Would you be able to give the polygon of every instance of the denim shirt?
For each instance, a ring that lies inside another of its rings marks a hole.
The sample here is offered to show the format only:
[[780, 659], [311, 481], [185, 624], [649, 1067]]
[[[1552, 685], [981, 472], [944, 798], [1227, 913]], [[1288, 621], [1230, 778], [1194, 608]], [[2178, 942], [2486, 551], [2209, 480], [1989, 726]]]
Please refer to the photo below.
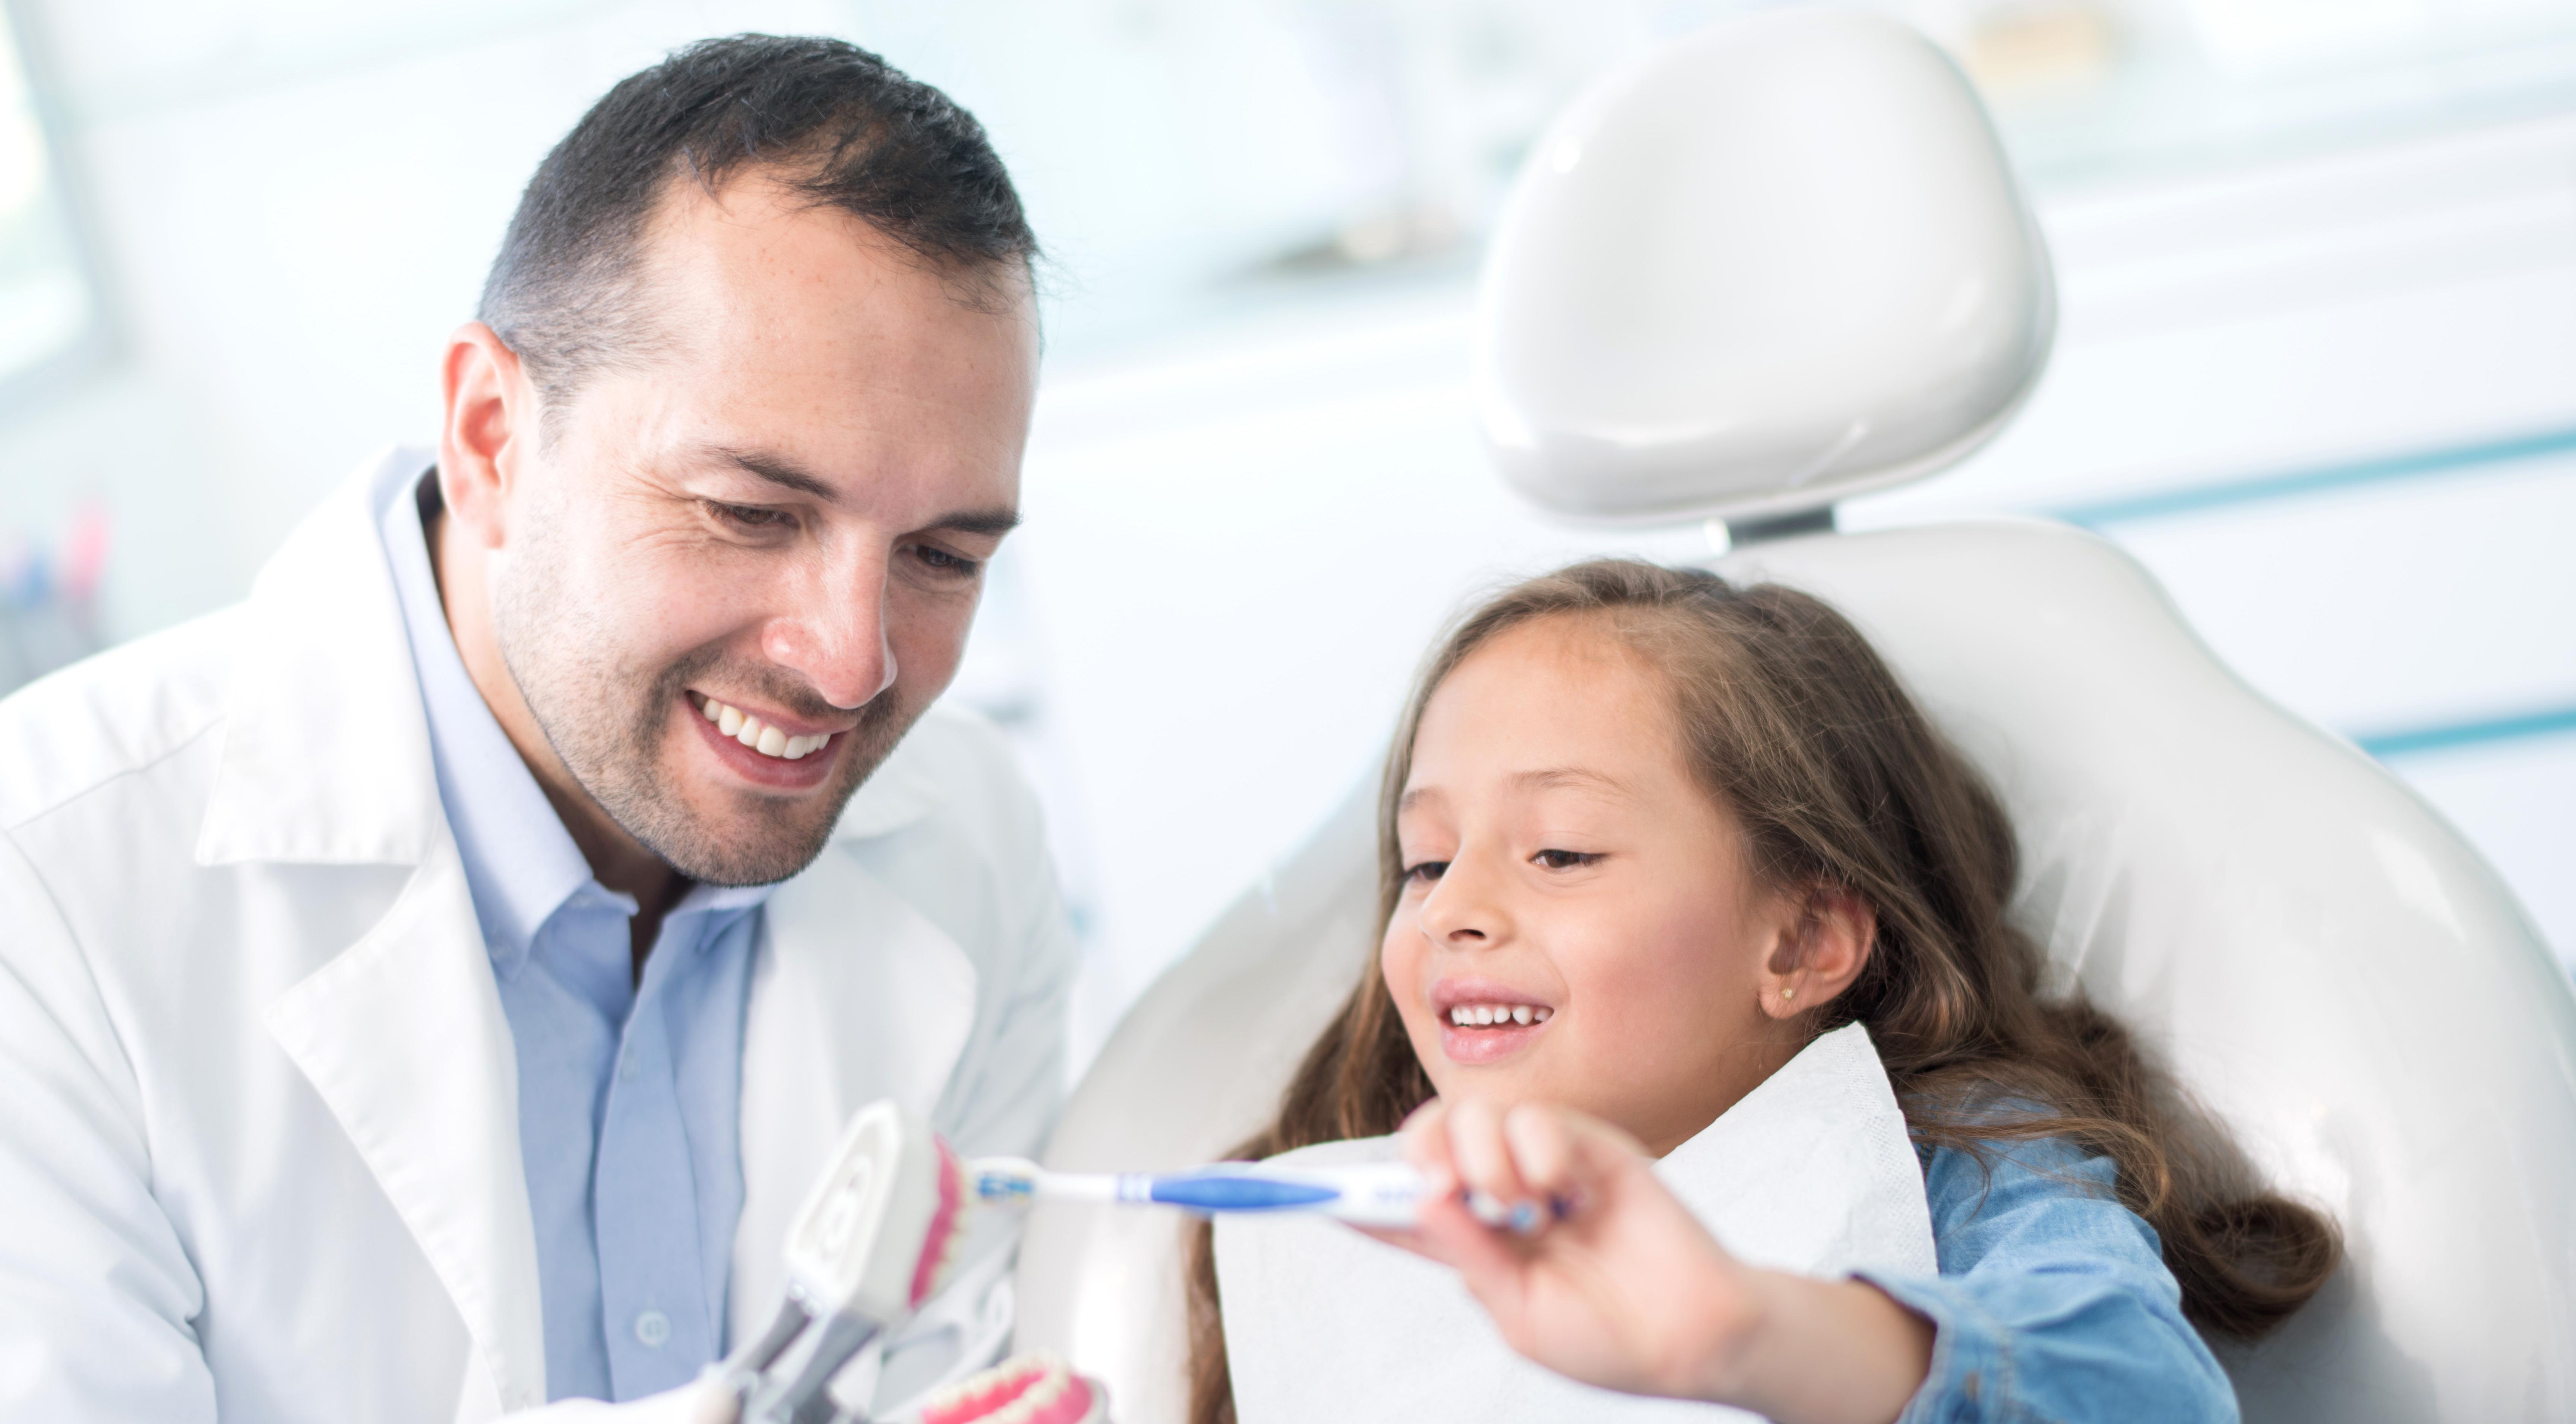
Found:
[[1859, 1275], [1934, 1323], [1936, 1334], [1929, 1374], [1897, 1424], [1970, 1424], [1985, 1421], [2236, 1421], [2240, 1414], [2230, 1379], [2181, 1311], [2179, 1285], [2161, 1260], [2158, 1234], [2114, 1196], [2114, 1164], [2056, 1139], [1990, 1143], [1991, 1173], [1971, 1153], [1943, 1146], [1925, 1154], [1926, 1184], [1940, 1274], [1927, 1278], [1863, 1271]]

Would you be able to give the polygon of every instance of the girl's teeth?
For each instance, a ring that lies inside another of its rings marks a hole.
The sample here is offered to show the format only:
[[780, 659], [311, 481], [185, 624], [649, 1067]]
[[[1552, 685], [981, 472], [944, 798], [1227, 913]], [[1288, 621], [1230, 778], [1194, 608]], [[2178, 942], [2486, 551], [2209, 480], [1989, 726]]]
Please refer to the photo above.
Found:
[[1527, 1025], [1546, 1022], [1552, 1015], [1552, 1008], [1527, 1005], [1490, 1005], [1454, 1005], [1449, 1012], [1449, 1022], [1457, 1026]]

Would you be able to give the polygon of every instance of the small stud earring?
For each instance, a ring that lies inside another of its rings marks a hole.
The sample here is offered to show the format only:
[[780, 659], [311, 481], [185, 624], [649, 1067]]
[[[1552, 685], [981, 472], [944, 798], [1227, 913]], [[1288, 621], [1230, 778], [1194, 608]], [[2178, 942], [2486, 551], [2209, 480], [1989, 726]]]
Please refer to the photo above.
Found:
[[1794, 986], [1785, 986], [1781, 992], [1781, 998], [1784, 1004], [1792, 1000], [1796, 991]]

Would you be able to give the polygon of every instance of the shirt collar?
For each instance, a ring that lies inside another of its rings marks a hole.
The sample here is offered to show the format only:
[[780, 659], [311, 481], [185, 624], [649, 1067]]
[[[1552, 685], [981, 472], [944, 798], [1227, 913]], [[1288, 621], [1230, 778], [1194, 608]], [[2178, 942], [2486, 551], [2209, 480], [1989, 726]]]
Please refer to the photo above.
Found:
[[[585, 890], [632, 915], [633, 898], [597, 885], [589, 865], [466, 671], [445, 617], [427, 546], [425, 513], [438, 507], [434, 468], [416, 480], [397, 483], [381, 528], [424, 699], [440, 795], [459, 850], [480, 925], [498, 973], [516, 975], [548, 917]], [[720, 887], [694, 884], [671, 914], [738, 909], [763, 903], [773, 886]]]

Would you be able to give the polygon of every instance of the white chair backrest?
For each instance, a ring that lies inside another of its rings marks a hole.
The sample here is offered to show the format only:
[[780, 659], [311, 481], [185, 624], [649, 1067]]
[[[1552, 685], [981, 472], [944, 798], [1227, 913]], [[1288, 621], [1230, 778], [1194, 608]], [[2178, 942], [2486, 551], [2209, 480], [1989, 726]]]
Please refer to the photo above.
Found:
[[[2260, 1348], [2223, 1350], [2252, 1421], [2576, 1419], [2576, 997], [2497, 878], [2438, 816], [2352, 747], [2269, 705], [2210, 657], [2143, 570], [2100, 539], [2043, 523], [1994, 523], [1762, 541], [1722, 562], [1730, 578], [1778, 580], [1820, 594], [1852, 616], [2004, 798], [2023, 845], [2015, 918], [2046, 947], [2055, 978], [2119, 1015], [2233, 1131], [2271, 1182], [2328, 1210], [2346, 1231], [2351, 1261], [2318, 1300]], [[1490, 442], [1509, 479], [1542, 505], [1586, 519], [1771, 514], [1927, 472], [1987, 438], [2038, 376], [2054, 317], [2045, 255], [1971, 90], [1919, 36], [1863, 15], [1795, 11], [1710, 30], [1588, 95], [1537, 149], [1489, 257], [1477, 391]], [[1294, 1064], [1370, 960], [1374, 935], [1374, 776], [1138, 1002], [1076, 1092], [1049, 1155], [1068, 1169], [1174, 1167], [1218, 1154], [1267, 1119]], [[1033, 1220], [1020, 1263], [1021, 1343], [1054, 1348], [1110, 1383], [1123, 1424], [1182, 1418], [1180, 1232], [1172, 1218], [1066, 1207]]]
[[2040, 238], [1981, 104], [1954, 64], [1918, 33], [1870, 14], [1805, 9], [1715, 26], [1666, 47], [1587, 92], [1540, 139], [1508, 198], [1484, 265], [1473, 385], [1488, 447], [1507, 482], [1543, 508], [1580, 520], [1665, 521], [1723, 510], [1740, 515], [1802, 509], [1948, 466], [1999, 430], [2043, 369], [2054, 331], [2054, 283]]

